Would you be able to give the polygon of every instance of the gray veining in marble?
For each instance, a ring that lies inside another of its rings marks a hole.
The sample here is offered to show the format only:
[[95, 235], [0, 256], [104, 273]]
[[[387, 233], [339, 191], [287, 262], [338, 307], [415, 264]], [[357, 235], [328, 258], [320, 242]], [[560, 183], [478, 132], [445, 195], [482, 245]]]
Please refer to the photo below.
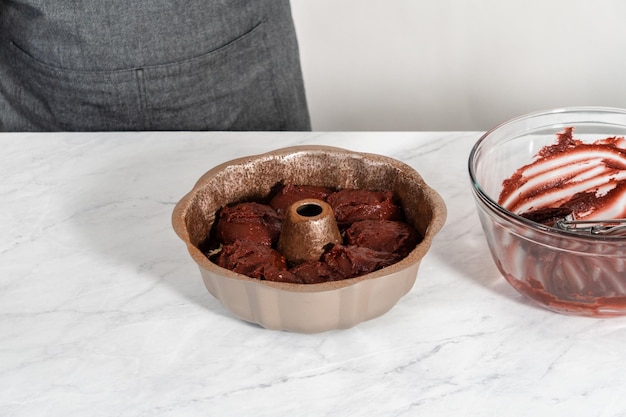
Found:
[[[445, 415], [480, 416], [626, 416], [623, 390], [626, 353], [626, 318], [600, 319], [564, 316], [534, 306], [508, 286], [492, 262], [476, 216], [466, 170], [468, 153], [480, 132], [355, 133], [94, 133], [0, 134], [0, 417], [57, 416], [61, 417], [282, 416], [422, 416]], [[388, 314], [350, 329], [310, 335], [271, 331], [235, 319], [205, 290], [196, 267], [170, 226], [172, 207], [203, 172], [224, 161], [285, 146], [316, 143], [384, 154], [411, 164], [445, 199], [449, 212], [447, 223], [422, 263], [416, 285]]]

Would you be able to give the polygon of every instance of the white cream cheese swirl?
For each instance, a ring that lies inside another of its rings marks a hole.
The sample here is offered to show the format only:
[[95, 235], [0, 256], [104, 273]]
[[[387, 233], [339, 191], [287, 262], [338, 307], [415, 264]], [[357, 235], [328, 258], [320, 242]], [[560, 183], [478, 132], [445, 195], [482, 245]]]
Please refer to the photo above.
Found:
[[626, 217], [626, 140], [622, 137], [611, 137], [598, 140], [592, 143], [585, 143], [572, 137], [573, 128], [569, 127], [557, 135], [557, 143], [543, 148], [537, 154], [533, 162], [518, 169], [513, 176], [503, 182], [503, 188], [498, 201], [501, 206], [521, 216], [539, 210], [563, 208], [570, 210], [575, 219], [613, 219]]

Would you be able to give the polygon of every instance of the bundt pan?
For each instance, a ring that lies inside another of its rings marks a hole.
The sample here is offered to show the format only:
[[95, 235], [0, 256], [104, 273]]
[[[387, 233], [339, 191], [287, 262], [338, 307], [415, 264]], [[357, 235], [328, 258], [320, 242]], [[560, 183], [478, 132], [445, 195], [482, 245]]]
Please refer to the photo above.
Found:
[[[336, 329], [344, 329], [385, 314], [413, 287], [421, 260], [430, 248], [433, 239], [443, 226], [446, 218], [446, 207], [440, 195], [425, 183], [419, 174], [410, 166], [389, 157], [324, 146], [295, 146], [276, 150], [263, 154], [239, 158], [219, 165], [205, 173], [175, 207], [172, 217], [174, 231], [185, 243], [192, 259], [198, 264], [206, 289], [238, 318], [271, 329], [307, 333], [316, 333]], [[403, 209], [407, 222], [423, 236], [423, 240], [403, 259], [394, 264], [362, 276], [336, 281], [313, 284], [298, 284], [268, 281], [248, 277], [223, 268], [212, 262], [199, 248], [210, 232], [215, 220], [215, 213], [222, 207], [230, 203], [263, 198], [279, 182], [307, 185], [317, 185], [339, 189], [352, 188], [393, 191]]]

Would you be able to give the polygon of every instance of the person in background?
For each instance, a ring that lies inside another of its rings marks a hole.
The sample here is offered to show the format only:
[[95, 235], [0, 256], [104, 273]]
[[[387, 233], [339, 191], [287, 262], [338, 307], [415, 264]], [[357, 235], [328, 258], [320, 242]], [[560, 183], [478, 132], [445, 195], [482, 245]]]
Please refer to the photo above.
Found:
[[311, 130], [300, 64], [297, 40], [289, 0], [0, 0], [0, 131], [110, 131], [133, 130]]

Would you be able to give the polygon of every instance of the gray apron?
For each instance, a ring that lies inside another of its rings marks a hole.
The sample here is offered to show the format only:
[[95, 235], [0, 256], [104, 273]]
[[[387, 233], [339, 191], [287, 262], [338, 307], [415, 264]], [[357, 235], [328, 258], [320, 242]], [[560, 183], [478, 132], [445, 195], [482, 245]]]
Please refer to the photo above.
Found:
[[309, 130], [310, 126], [298, 54], [298, 48], [288, 0], [0, 0], [0, 131], [96, 131], [119, 130]]

